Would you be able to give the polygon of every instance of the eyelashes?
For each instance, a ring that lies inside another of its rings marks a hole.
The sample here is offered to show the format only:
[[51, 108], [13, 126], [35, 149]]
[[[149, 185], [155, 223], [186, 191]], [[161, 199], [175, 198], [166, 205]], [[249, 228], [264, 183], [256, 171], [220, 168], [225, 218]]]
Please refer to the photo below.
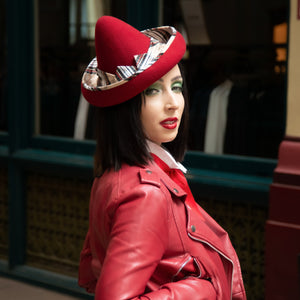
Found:
[[181, 81], [176, 81], [178, 82], [174, 82], [172, 85], [172, 90], [179, 93], [182, 93], [183, 89], [183, 82]]
[[159, 91], [159, 89], [155, 88], [151, 86], [145, 90], [144, 93], [146, 96], [149, 96], [157, 94]]
[[[154, 83], [154, 84], [147, 88], [144, 92], [145, 95], [148, 96], [155, 95], [157, 94], [164, 89], [164, 88], [163, 84], [158, 83]], [[183, 82], [181, 81], [176, 81], [171, 84], [171, 90], [175, 92], [176, 93], [182, 93], [183, 89]]]

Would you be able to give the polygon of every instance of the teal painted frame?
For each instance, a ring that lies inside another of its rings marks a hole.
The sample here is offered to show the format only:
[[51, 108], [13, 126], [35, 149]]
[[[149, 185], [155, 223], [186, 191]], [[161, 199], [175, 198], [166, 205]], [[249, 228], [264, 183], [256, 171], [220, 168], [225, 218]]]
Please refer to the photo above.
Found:
[[9, 268], [12, 269], [16, 266], [25, 263], [25, 251], [26, 247], [25, 232], [26, 224], [24, 190], [24, 176], [22, 168], [12, 159], [12, 155], [20, 149], [28, 147], [31, 130], [32, 122], [31, 114], [32, 110], [32, 104], [31, 100], [34, 96], [34, 92], [33, 68], [34, 64], [33, 39], [33, 1], [19, 1], [6, 1], [6, 6], [9, 16], [6, 20], [7, 24], [7, 36], [8, 52], [7, 56], [8, 62], [8, 91], [7, 95], [8, 117], [8, 168], [9, 198], [8, 206], [9, 216]]
[[[9, 227], [9, 246], [8, 261], [0, 261], [0, 273], [37, 284], [90, 298], [77, 285], [77, 279], [64, 276], [26, 266], [25, 250], [26, 246], [26, 217], [25, 212], [26, 202], [24, 190], [24, 173], [28, 170], [35, 170], [43, 172], [56, 174], [59, 167], [59, 173], [67, 176], [92, 177], [93, 165], [93, 155], [96, 144], [92, 141], [81, 142], [65, 138], [45, 136], [33, 136], [34, 104], [34, 0], [6, 0], [6, 6], [10, 16], [7, 20], [8, 44], [8, 79], [9, 83], [8, 104], [8, 133], [0, 133], [0, 164], [8, 169], [9, 195], [9, 220], [13, 220]], [[204, 197], [214, 197], [225, 201], [230, 198], [239, 201], [249, 201], [258, 205], [268, 206], [268, 199], [269, 187], [272, 181], [273, 171], [276, 166], [277, 160], [232, 156], [217, 156], [189, 151], [186, 156], [184, 164], [189, 168], [188, 178], [193, 192]], [[151, 1], [127, 0], [128, 22], [141, 29], [154, 26], [158, 23], [158, 1]]]

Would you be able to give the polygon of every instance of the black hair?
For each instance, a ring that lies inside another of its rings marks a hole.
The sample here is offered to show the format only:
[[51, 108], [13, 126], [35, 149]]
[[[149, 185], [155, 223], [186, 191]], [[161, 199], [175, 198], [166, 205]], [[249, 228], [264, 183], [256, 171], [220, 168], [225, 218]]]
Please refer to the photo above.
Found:
[[[108, 169], [119, 170], [123, 164], [143, 166], [148, 164], [152, 159], [147, 147], [147, 143], [140, 116], [141, 114], [141, 107], [143, 103], [143, 94], [140, 94], [121, 104], [109, 107], [97, 108], [96, 115], [97, 113], [97, 144], [94, 163], [94, 168], [95, 176], [100, 176]], [[177, 161], [182, 161], [186, 150], [188, 126], [188, 103], [186, 94], [185, 84], [183, 94], [185, 98], [185, 106], [177, 136], [172, 142], [163, 144], [169, 151]]]

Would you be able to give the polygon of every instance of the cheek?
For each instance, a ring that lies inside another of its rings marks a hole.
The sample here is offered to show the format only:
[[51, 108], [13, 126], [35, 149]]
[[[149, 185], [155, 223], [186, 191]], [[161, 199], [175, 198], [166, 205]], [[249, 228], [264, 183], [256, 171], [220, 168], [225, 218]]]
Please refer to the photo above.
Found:
[[157, 100], [158, 97], [150, 99], [148, 99], [146, 97], [146, 101], [144, 105], [142, 106], [141, 111], [141, 117], [142, 123], [153, 123], [152, 120], [159, 115], [160, 112], [162, 111], [161, 102], [159, 99]]
[[180, 105], [180, 112], [181, 116], [182, 116], [185, 106], [185, 101], [183, 97], [182, 97]]
[[153, 122], [152, 123], [153, 117], [153, 115], [150, 109], [145, 107], [143, 109], [142, 107], [141, 114], [141, 122], [144, 130], [148, 130], [146, 129], [150, 127]]

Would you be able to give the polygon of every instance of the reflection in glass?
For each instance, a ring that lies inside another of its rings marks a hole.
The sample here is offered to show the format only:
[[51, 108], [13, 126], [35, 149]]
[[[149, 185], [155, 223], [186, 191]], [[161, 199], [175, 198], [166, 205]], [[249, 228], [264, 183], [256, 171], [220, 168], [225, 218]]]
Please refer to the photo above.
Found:
[[6, 27], [5, 0], [0, 0], [0, 67], [0, 122], [0, 131], [7, 131], [7, 104], [6, 100], [7, 86], [7, 50], [6, 31]]
[[[39, 43], [38, 47], [39, 57], [39, 94], [40, 102], [37, 120], [40, 120], [39, 125], [36, 130], [40, 134], [70, 137], [74, 137], [74, 126], [81, 94], [80, 89], [81, 76], [86, 65], [94, 55], [94, 47], [93, 42], [94, 26], [97, 19], [103, 12], [102, 1], [98, 0], [81, 0], [61, 1], [43, 0], [38, 2], [38, 37]], [[89, 137], [88, 129], [92, 126], [87, 126], [85, 133], [85, 137]]]
[[[288, 0], [283, 0], [266, 2], [257, 0], [232, 0], [224, 1], [178, 0], [181, 5], [171, 22], [178, 23], [178, 11], [190, 10], [181, 14], [193, 19], [202, 18], [199, 22], [208, 34], [208, 42], [193, 42], [196, 38], [190, 39], [191, 33], [195, 34], [194, 22], [183, 21], [186, 27], [189, 53], [189, 58], [186, 62], [190, 100], [190, 136], [189, 149], [198, 150], [211, 154], [232, 154], [272, 158], [276, 158], [278, 154], [278, 147], [284, 136], [285, 116], [285, 98], [287, 30], [287, 22]], [[192, 2], [202, 2], [202, 13], [190, 8]], [[165, 20], [169, 19], [172, 14], [168, 13]]]

